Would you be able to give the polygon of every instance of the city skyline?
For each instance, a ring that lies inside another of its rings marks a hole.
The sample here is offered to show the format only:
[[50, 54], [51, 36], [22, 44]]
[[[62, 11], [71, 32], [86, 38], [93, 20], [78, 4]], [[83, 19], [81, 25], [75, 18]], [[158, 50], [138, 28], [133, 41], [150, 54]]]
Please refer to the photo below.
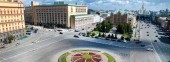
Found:
[[[143, 4], [144, 4], [144, 5], [147, 11], [148, 10], [157, 11], [166, 9], [170, 9], [168, 6], [170, 6], [169, 1], [170, 3], [170, 1], [166, 0], [43, 0], [45, 1], [37, 0], [33, 0], [39, 2], [41, 4], [53, 4], [53, 2], [58, 1], [64, 1], [68, 3], [84, 3], [88, 5], [89, 9], [100, 10], [111, 10], [120, 9], [125, 10], [123, 9], [132, 10], [139, 10]], [[25, 6], [29, 6], [30, 5], [30, 1], [32, 0], [23, 0], [23, 2]], [[100, 8], [99, 6], [100, 4]]]

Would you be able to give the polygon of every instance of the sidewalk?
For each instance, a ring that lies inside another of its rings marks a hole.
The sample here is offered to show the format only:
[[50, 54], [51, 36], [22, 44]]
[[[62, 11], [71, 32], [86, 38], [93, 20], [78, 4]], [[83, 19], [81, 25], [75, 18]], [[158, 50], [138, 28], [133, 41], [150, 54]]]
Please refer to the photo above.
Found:
[[141, 47], [141, 45], [139, 44], [135, 44], [135, 41], [134, 43], [132, 42], [128, 42], [126, 43], [114, 41], [109, 40], [99, 39], [87, 37], [81, 37], [78, 39], [83, 40], [92, 42], [104, 44], [111, 45], [119, 47], [130, 48], [147, 48], [145, 47]]

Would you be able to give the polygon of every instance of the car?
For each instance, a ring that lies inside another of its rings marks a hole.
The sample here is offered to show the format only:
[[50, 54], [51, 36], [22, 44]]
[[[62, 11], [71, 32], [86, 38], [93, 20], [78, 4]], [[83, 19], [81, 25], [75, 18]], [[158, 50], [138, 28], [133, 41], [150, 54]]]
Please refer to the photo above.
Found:
[[105, 38], [105, 40], [109, 40], [109, 38]]
[[117, 42], [123, 42], [121, 40], [117, 40]]
[[116, 39], [112, 39], [112, 41], [116, 41]]
[[79, 38], [79, 36], [77, 35], [75, 35], [72, 37]]
[[149, 36], [149, 34], [146, 35]]
[[134, 43], [138, 44], [143, 43], [140, 41]]
[[59, 31], [63, 31], [61, 30], [56, 30]]
[[157, 42], [157, 40], [154, 40], [154, 42]]
[[147, 33], [149, 33], [148, 31]]
[[80, 32], [77, 30], [75, 30], [75, 32]]
[[153, 49], [151, 48], [147, 48], [146, 51], [153, 51]]
[[59, 34], [63, 34], [61, 31]]
[[157, 37], [158, 37], [158, 35], [154, 36]]
[[96, 36], [94, 37], [98, 39], [100, 37]]
[[145, 47], [145, 45], [140, 45], [141, 47]]

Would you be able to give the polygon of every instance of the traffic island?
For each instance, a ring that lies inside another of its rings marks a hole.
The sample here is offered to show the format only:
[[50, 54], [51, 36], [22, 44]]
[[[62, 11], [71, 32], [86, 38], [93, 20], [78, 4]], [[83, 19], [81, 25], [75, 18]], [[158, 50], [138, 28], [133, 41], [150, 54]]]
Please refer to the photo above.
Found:
[[66, 52], [60, 56], [59, 55], [58, 62], [116, 62], [114, 58], [109, 54], [105, 52], [94, 50], [71, 50], [73, 51]]

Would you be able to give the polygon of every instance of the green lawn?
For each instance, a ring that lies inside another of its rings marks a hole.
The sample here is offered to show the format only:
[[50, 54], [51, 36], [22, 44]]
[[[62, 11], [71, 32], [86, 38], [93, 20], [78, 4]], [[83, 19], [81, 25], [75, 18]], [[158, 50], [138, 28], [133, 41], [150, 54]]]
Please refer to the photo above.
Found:
[[71, 53], [67, 52], [65, 53], [59, 57], [58, 62], [67, 62], [66, 57]]
[[91, 59], [93, 57], [87, 53], [86, 53], [84, 54], [83, 54], [82, 58], [87, 59]]
[[99, 34], [99, 31], [92, 31], [91, 34], [94, 33], [97, 35]]
[[103, 53], [106, 57], [107, 55], [108, 61], [109, 62], [116, 62], [114, 58], [110, 55], [107, 53]]

